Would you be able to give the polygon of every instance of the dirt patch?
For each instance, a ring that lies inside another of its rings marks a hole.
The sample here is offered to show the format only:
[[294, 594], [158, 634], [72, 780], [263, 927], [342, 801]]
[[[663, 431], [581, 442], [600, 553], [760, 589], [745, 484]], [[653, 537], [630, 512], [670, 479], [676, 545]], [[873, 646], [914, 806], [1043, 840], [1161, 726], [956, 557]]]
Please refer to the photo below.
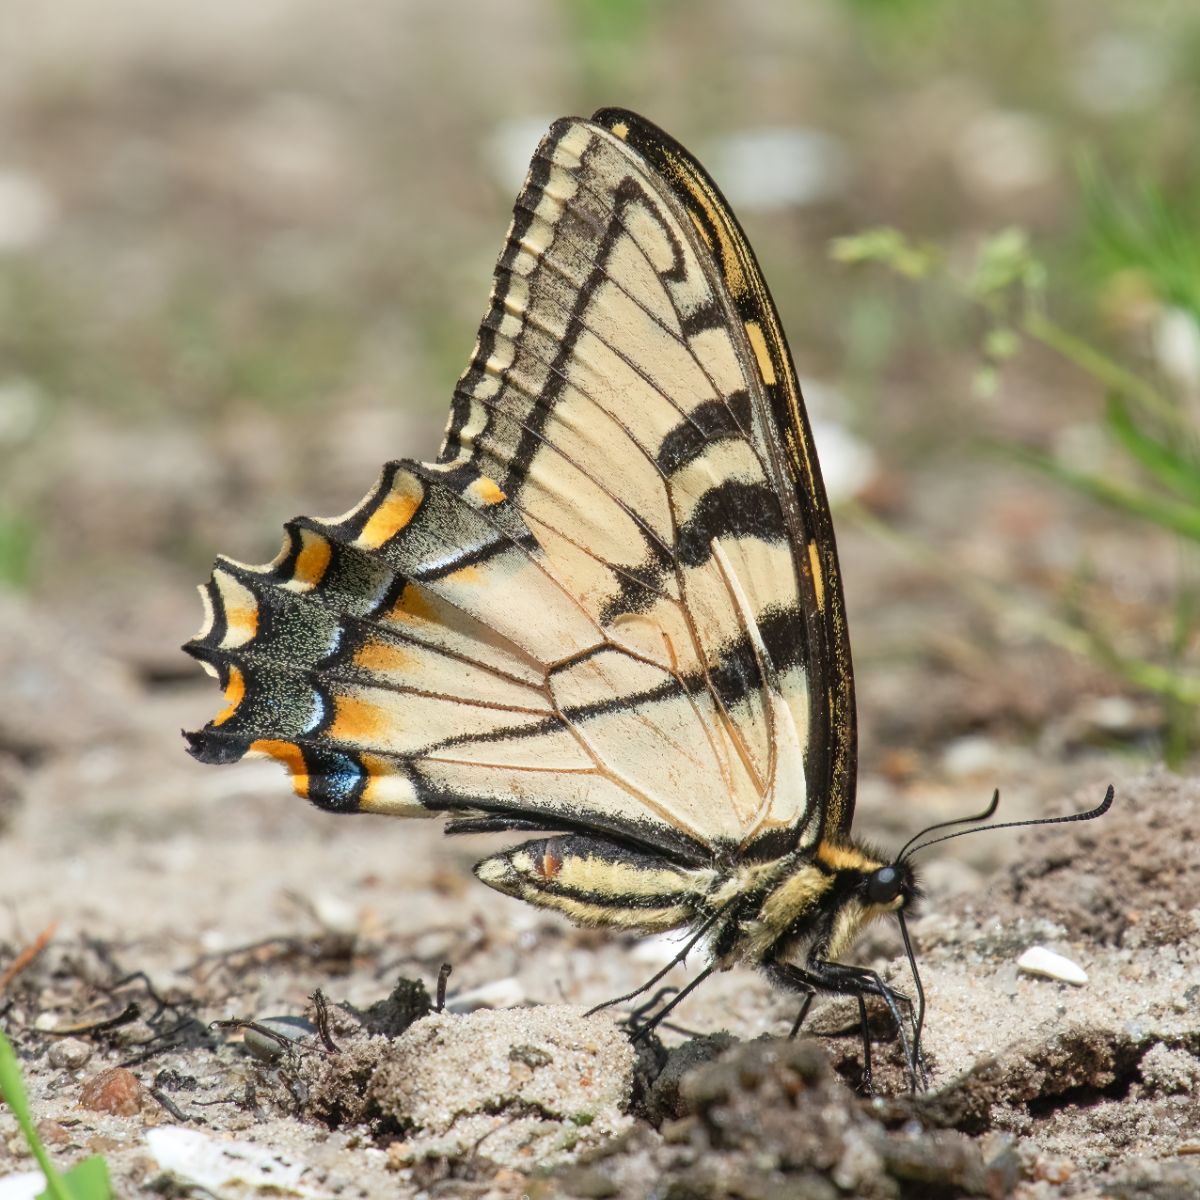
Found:
[[[147, 1140], [151, 1130], [192, 1129], [219, 1146], [236, 1133], [238, 1163], [255, 1149], [278, 1157], [312, 1195], [367, 1195], [432, 1189], [441, 1196], [639, 1195], [657, 1185], [668, 1196], [930, 1197], [963, 1195], [1048, 1200], [1061, 1196], [1179, 1197], [1200, 1194], [1196, 1133], [1200, 1125], [1200, 936], [1189, 902], [1200, 870], [1200, 843], [1179, 833], [1200, 802], [1200, 783], [1154, 774], [1119, 785], [1117, 804], [1102, 821], [1033, 839], [982, 900], [978, 891], [932, 905], [915, 927], [929, 1007], [924, 1036], [932, 1089], [908, 1096], [904, 1062], [883, 1014], [875, 1018], [877, 1099], [860, 1096], [861, 1054], [854, 1006], [828, 1001], [814, 1016], [815, 1041], [762, 1040], [754, 1011], [784, 1012], [758, 977], [723, 976], [688, 1006], [688, 1024], [728, 1033], [635, 1052], [607, 1014], [585, 1019], [574, 1005], [436, 1013], [421, 980], [383, 983], [395, 951], [356, 932], [280, 937], [204, 954], [168, 970], [169, 946], [54, 941], [9, 984], [4, 1020], [24, 1059], [37, 1109], [64, 1160], [99, 1147], [128, 1186], [190, 1171], [175, 1133]], [[421, 930], [404, 954], [434, 986], [440, 952], [452, 947], [510, 1001], [520, 982], [500, 978], [509, 958], [498, 917], [473, 942], [458, 931]], [[610, 987], [625, 953], [611, 940], [528, 928], [523, 936], [543, 972], [559, 958], [608, 973]], [[1073, 958], [1090, 977], [1080, 988], [1017, 971], [1016, 958], [1035, 941]], [[23, 1165], [15, 1129], [0, 1115], [0, 1163], [9, 1171]], [[880, 942], [876, 964], [897, 986], [907, 987], [905, 964]], [[1102, 925], [1080, 924], [1079, 896], [1110, 898]], [[451, 991], [449, 1003], [470, 1008], [477, 989]], [[331, 997], [322, 1014], [307, 996], [317, 984]], [[472, 894], [439, 893], [451, 912]], [[213, 1020], [253, 1016], [257, 1029]]]
[[[1195, 823], [1185, 815], [1197, 802], [1195, 784], [1164, 771], [1141, 781], [1135, 793], [1120, 795], [1104, 819], [1090, 824], [1056, 826], [1029, 832], [1023, 839], [1021, 859], [991, 893], [997, 916], [1035, 913], [1060, 925], [1068, 938], [1092, 940], [1111, 945], [1175, 945], [1195, 934], [1200, 905], [1200, 851]], [[1082, 861], [1096, 862], [1097, 870], [1088, 870]]]

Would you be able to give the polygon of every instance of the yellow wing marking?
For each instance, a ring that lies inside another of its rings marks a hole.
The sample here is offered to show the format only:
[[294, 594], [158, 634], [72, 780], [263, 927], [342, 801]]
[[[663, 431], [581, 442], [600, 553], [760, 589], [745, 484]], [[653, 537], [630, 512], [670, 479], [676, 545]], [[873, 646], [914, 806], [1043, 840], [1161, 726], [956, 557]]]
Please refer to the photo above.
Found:
[[757, 321], [745, 321], [744, 326], [763, 380], [768, 387], [776, 384], [777, 379], [765, 336], [761, 326]]
[[307, 592], [319, 585], [327, 570], [332, 557], [332, 547], [327, 539], [313, 530], [305, 528], [300, 530], [301, 548], [296, 558], [291, 579], [283, 585], [294, 592]]
[[807, 547], [808, 555], [816, 602], [819, 610], [824, 613], [825, 603], [825, 590], [823, 569], [820, 559], [819, 550], [815, 542], [810, 540]]

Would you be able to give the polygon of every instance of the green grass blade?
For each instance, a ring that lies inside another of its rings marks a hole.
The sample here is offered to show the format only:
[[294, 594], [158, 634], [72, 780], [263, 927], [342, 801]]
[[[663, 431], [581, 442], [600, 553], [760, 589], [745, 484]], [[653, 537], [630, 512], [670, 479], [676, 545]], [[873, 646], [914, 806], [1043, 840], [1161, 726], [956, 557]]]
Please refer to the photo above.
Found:
[[1166, 427], [1179, 430], [1183, 435], [1190, 427], [1178, 408], [1138, 376], [1082, 339], [1068, 332], [1041, 313], [1029, 312], [1023, 319], [1021, 327], [1024, 332], [1103, 384], [1108, 389], [1130, 397]]
[[1063, 466], [1047, 455], [1023, 448], [1008, 447], [1005, 452], [1016, 460], [1081, 493], [1140, 520], [1144, 520], [1192, 540], [1200, 541], [1200, 507], [1151, 494], [1101, 476], [1075, 470]]
[[843, 511], [860, 526], [909, 562], [917, 563], [983, 609], [1027, 632], [1080, 657], [1097, 663], [1132, 685], [1195, 710], [1200, 709], [1200, 675], [1161, 666], [1143, 659], [1122, 656], [1095, 627], [1082, 628], [1021, 603], [1009, 592], [983, 580], [965, 575], [928, 546], [886, 524], [861, 505], [853, 501], [843, 505]]
[[47, 1187], [43, 1195], [49, 1200], [76, 1200], [67, 1189], [62, 1177], [54, 1168], [37, 1134], [15, 1051], [5, 1035], [0, 1030], [0, 1094], [13, 1114], [47, 1182]]
[[0, 1029], [0, 1098], [11, 1110], [45, 1178], [46, 1187], [37, 1200], [112, 1200], [113, 1194], [106, 1161], [100, 1156], [91, 1156], [61, 1175], [55, 1168], [37, 1134], [16, 1054], [4, 1033]]
[[1200, 506], [1200, 460], [1181, 453], [1148, 434], [1138, 426], [1126, 401], [1119, 393], [1111, 393], [1108, 402], [1106, 419], [1109, 430], [1131, 457], [1140, 464], [1157, 482], [1175, 492], [1190, 504]]
[[[61, 1177], [72, 1200], [111, 1200], [113, 1193], [106, 1161], [100, 1155], [93, 1155], [75, 1165]], [[38, 1197], [37, 1200], [54, 1200], [47, 1192]]]

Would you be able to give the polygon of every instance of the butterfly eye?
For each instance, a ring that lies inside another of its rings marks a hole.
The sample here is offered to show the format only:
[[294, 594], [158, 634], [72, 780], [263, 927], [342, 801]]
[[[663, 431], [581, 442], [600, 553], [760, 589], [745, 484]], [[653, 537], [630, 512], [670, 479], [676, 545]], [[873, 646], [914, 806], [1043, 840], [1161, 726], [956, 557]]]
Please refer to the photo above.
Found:
[[872, 874], [867, 883], [867, 897], [873, 904], [888, 904], [895, 900], [901, 891], [901, 879], [900, 874], [893, 866], [886, 866], [879, 869]]

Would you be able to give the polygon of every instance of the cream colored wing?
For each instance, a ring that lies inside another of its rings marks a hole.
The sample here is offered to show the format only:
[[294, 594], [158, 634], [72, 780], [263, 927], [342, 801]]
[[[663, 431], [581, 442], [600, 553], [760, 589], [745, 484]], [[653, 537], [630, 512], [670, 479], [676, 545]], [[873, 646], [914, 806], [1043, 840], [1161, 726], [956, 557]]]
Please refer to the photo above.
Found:
[[294, 520], [279, 558], [264, 568], [219, 561], [205, 590], [210, 620], [188, 648], [222, 679], [229, 704], [192, 742], [193, 753], [212, 762], [263, 752], [286, 762], [298, 792], [330, 808], [414, 814], [489, 814], [498, 826], [605, 831], [689, 861], [776, 854], [819, 837], [826, 803], [810, 803], [804, 766], [813, 728], [828, 729], [826, 704], [813, 716], [806, 671], [822, 574], [795, 500], [772, 404], [780, 353], [735, 305], [737, 281], [679, 185], [630, 145], [629, 124], [574, 121], [558, 121], [537, 151], [516, 209], [474, 355], [456, 390], [445, 443], [437, 463], [393, 462], [365, 501], [337, 520]]

